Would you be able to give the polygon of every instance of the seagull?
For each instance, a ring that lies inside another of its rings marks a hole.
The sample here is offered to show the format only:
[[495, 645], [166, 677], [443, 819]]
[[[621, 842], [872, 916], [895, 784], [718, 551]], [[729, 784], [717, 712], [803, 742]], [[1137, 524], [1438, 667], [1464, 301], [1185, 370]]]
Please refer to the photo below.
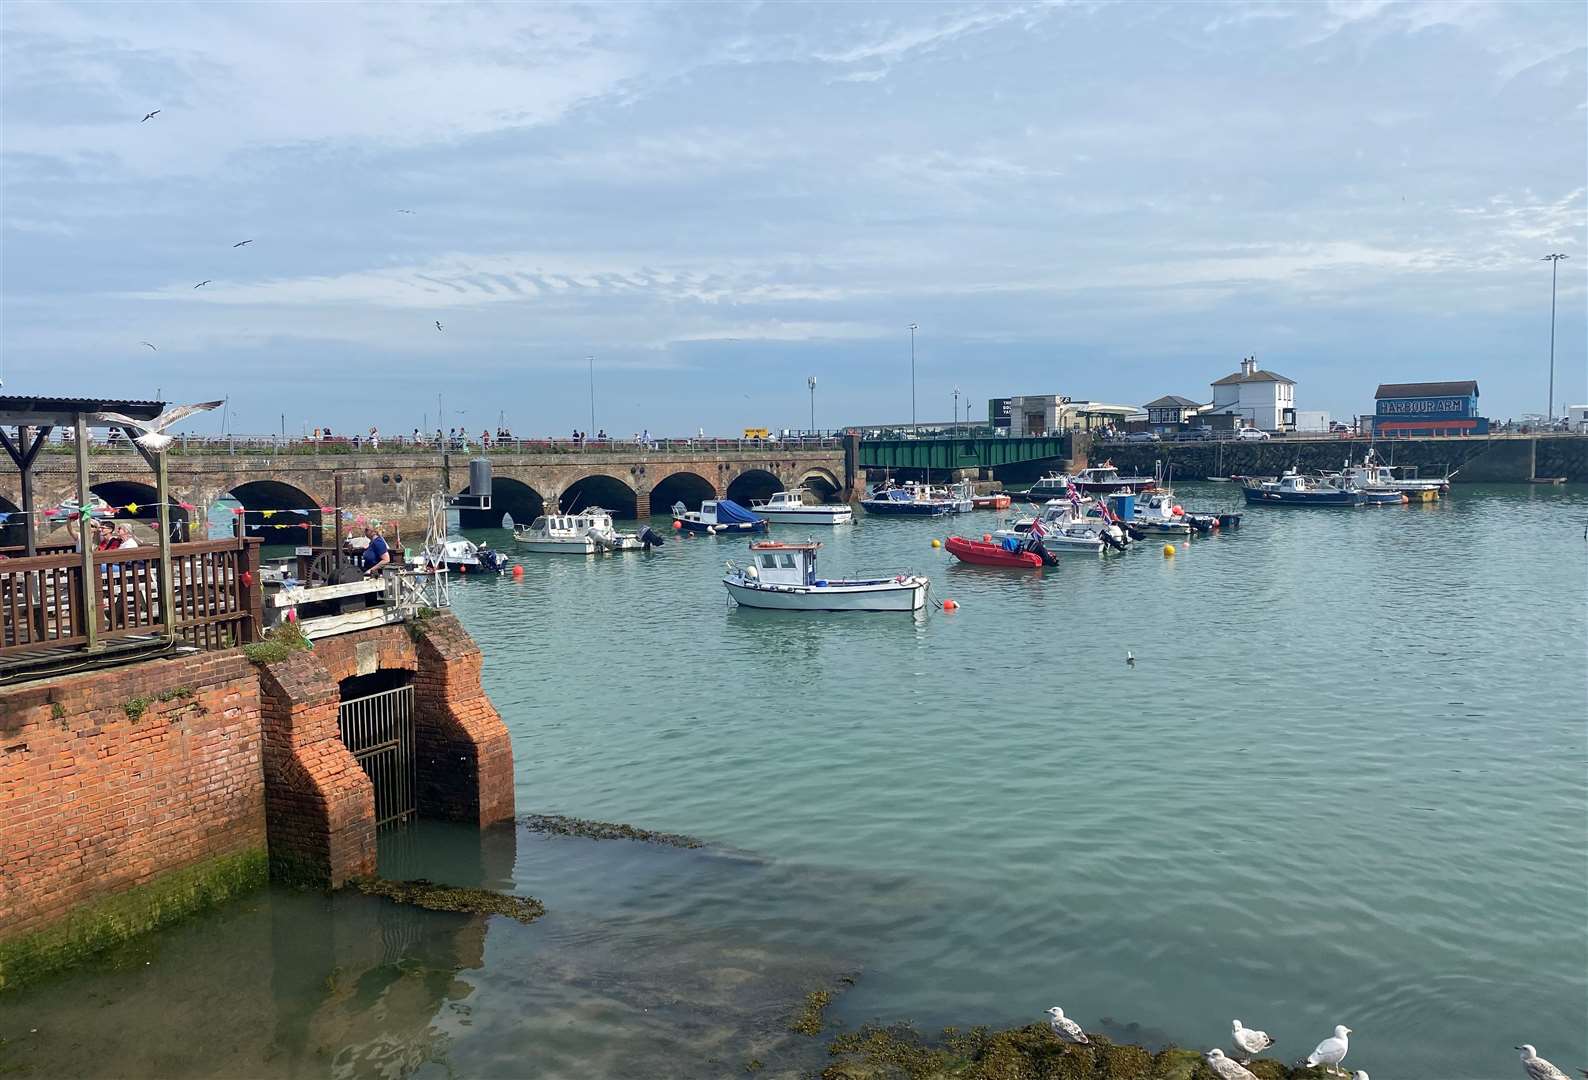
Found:
[[156, 347], [151, 343], [147, 341], [142, 341], [139, 343], [148, 347], [154, 351], [158, 351]]
[[193, 288], [196, 289], [206, 286], [211, 283], [211, 279], [207, 279], [195, 285]]
[[1204, 1056], [1208, 1065], [1220, 1080], [1257, 1080], [1256, 1076], [1240, 1064], [1224, 1055], [1222, 1050], [1216, 1047], [1206, 1052]]
[[1327, 1066], [1338, 1066], [1346, 1055], [1349, 1045], [1348, 1036], [1352, 1030], [1342, 1025], [1336, 1025], [1333, 1036], [1320, 1042], [1315, 1049], [1305, 1060], [1308, 1067], [1323, 1064]]
[[1514, 1048], [1521, 1052], [1521, 1061], [1529, 1080], [1568, 1080], [1565, 1073], [1545, 1059], [1539, 1057], [1533, 1045], [1524, 1044]]
[[221, 406], [224, 401], [215, 401], [174, 407], [149, 420], [139, 420], [114, 412], [99, 412], [91, 414], [91, 418], [97, 421], [137, 429], [145, 433], [133, 439], [137, 444], [153, 452], [160, 452], [175, 441], [173, 436], [163, 434], [164, 430], [193, 413], [212, 410]]
[[1363, 1070], [1358, 1070], [1352, 1074], [1352, 1080], [1371, 1080], [1367, 1072]]
[[158, 114], [163, 110], [157, 109], [150, 112], [145, 115], [139, 123], [146, 122]]
[[1090, 1045], [1090, 1041], [1081, 1026], [1064, 1016], [1062, 1009], [1055, 1005], [1048, 1010], [1050, 1029], [1064, 1042], [1079, 1045]]
[[443, 331], [443, 326], [439, 321], [435, 321], [435, 326], [438, 331]]
[[239, 248], [248, 244], [250, 244], [254, 241], [252, 239], [248, 239], [240, 242], [234, 243], [233, 248]]
[[1232, 1021], [1234, 1046], [1245, 1054], [1247, 1060], [1273, 1046], [1276, 1040], [1264, 1031], [1245, 1028], [1239, 1019]]
[[1132, 652], [1127, 651], [1127, 656], [1125, 660], [1126, 664], [1133, 667], [1135, 664], [1135, 659]]
[[415, 211], [411, 209], [399, 209], [395, 212], [402, 214], [409, 214], [411, 215], [415, 213]]

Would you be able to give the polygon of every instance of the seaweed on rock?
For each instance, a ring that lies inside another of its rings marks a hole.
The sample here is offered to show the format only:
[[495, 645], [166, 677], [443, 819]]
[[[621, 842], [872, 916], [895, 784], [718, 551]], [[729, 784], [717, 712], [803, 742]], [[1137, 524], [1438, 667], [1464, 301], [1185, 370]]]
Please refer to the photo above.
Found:
[[674, 847], [691, 849], [705, 846], [699, 839], [683, 835], [657, 832], [623, 824], [579, 819], [557, 815], [530, 814], [519, 817], [518, 822], [528, 830], [556, 835], [574, 836], [595, 840], [623, 839]]
[[359, 878], [348, 884], [365, 895], [378, 896], [394, 902], [408, 904], [433, 911], [504, 915], [526, 924], [532, 922], [545, 913], [545, 906], [534, 897], [510, 895], [477, 888], [452, 886], [421, 879], [394, 881], [378, 878]]

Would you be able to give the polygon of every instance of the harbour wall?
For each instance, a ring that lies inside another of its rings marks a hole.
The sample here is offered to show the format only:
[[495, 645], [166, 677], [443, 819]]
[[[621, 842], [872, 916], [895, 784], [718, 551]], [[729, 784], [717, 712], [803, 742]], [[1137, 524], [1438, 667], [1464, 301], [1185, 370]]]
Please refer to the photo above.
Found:
[[1536, 478], [1563, 477], [1569, 482], [1588, 482], [1588, 435], [1544, 435], [1376, 440], [1335, 438], [1310, 440], [1288, 438], [1262, 441], [1127, 443], [1093, 443], [1084, 451], [1094, 465], [1108, 460], [1124, 472], [1151, 474], [1156, 462], [1173, 468], [1173, 476], [1184, 479], [1233, 475], [1276, 475], [1291, 467], [1306, 471], [1339, 469], [1349, 457], [1359, 462], [1368, 446], [1387, 464], [1416, 466], [1423, 477], [1437, 477], [1453, 471], [1455, 483], [1502, 482], [1527, 482]]
[[377, 870], [376, 806], [371, 778], [343, 741], [337, 715], [348, 682], [386, 677], [412, 685], [414, 804], [418, 815], [486, 826], [514, 816], [513, 757], [508, 731], [480, 685], [481, 651], [451, 614], [319, 640], [312, 649], [262, 645], [128, 665], [0, 689], [0, 991], [263, 884], [268, 879], [332, 888]]

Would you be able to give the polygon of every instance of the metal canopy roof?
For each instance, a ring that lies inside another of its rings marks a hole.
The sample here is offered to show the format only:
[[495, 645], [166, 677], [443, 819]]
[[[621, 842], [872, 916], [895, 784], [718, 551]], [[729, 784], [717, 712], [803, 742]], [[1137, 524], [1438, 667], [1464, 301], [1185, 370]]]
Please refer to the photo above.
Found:
[[39, 425], [44, 424], [61, 425], [66, 417], [72, 417], [79, 413], [106, 411], [119, 413], [134, 419], [152, 419], [160, 415], [164, 408], [163, 402], [94, 398], [95, 399], [45, 396], [0, 395], [0, 424]]

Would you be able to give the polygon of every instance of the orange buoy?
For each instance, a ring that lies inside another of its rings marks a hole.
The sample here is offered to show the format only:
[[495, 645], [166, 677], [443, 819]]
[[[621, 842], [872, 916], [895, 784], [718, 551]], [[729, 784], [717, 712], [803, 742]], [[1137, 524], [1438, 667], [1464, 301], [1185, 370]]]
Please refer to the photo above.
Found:
[[672, 524], [672, 528], [676, 531], [677, 530], [681, 530], [682, 524], [680, 520], [675, 519]]
[[459, 573], [462, 575], [466, 575], [468, 571], [467, 564], [460, 564], [459, 569]]
[[512, 576], [515, 578], [522, 578], [524, 575], [524, 567], [521, 565], [515, 565], [512, 570]]
[[956, 601], [949, 599], [945, 599], [941, 608], [945, 611], [951, 612], [957, 610], [959, 606]]
[[1178, 505], [1174, 505], [1171, 510], [1172, 514], [1176, 516], [1183, 516], [1185, 512], [1182, 506]]

